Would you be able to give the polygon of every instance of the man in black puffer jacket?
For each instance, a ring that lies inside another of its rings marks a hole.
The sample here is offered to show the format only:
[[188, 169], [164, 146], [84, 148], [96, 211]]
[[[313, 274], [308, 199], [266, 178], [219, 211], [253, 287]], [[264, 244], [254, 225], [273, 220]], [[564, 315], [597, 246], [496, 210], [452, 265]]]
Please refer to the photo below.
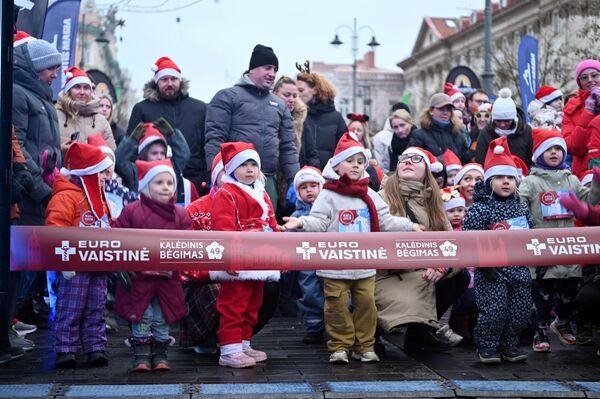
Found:
[[191, 154], [188, 162], [182, 172], [184, 177], [193, 182], [200, 196], [208, 193], [210, 181], [210, 167], [206, 167], [205, 146], [205, 128], [206, 104], [200, 100], [190, 97], [188, 92], [189, 86], [189, 81], [181, 76], [181, 70], [169, 57], [161, 57], [156, 62], [152, 69], [155, 73], [154, 77], [144, 86], [144, 100], [135, 105], [130, 116], [127, 132], [129, 136], [139, 123], [153, 122], [162, 117], [174, 128], [180, 130], [185, 138]]

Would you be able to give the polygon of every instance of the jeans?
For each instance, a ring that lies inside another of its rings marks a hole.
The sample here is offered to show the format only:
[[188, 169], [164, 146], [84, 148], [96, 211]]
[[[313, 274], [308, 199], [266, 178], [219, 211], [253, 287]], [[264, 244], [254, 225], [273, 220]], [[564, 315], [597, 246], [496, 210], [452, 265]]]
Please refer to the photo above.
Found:
[[324, 306], [323, 282], [321, 278], [317, 276], [315, 271], [304, 270], [297, 272], [298, 283], [302, 293], [302, 297], [298, 301], [298, 307], [303, 317], [305, 328], [307, 332], [319, 332], [324, 330], [324, 316], [323, 312]]
[[143, 314], [142, 319], [140, 323], [132, 323], [132, 335], [136, 338], [143, 338], [153, 336], [157, 342], [164, 342], [168, 340], [169, 336], [169, 326], [165, 320], [161, 309], [158, 297], [154, 296]]

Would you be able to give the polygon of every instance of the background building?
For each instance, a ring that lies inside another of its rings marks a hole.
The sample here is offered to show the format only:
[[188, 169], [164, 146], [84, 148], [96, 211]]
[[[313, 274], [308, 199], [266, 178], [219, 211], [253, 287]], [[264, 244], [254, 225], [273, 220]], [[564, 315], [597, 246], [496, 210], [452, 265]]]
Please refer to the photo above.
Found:
[[[495, 90], [505, 86], [513, 89], [514, 97], [518, 102], [518, 79], [517, 54], [521, 36], [529, 34], [538, 40], [539, 83], [561, 88], [566, 93], [576, 89], [573, 70], [580, 60], [591, 57], [596, 58], [600, 47], [600, 27], [597, 22], [600, 12], [600, 0], [501, 0], [493, 3], [492, 42], [492, 63]], [[412, 94], [411, 105], [418, 111], [426, 107], [430, 95], [441, 90], [448, 73], [452, 68], [460, 65], [470, 67], [479, 77], [483, 73], [484, 61], [484, 10], [474, 10], [470, 16], [454, 18], [425, 17], [410, 56], [396, 64], [404, 70], [405, 91]]]

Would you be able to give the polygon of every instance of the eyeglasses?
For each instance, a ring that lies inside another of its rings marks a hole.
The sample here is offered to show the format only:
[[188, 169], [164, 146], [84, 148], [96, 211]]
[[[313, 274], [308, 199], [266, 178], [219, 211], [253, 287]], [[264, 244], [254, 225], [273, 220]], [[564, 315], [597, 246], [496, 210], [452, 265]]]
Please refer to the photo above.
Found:
[[489, 118], [491, 117], [491, 113], [487, 112], [481, 112], [477, 111], [476, 113], [475, 111], [475, 117], [478, 118], [484, 117], [485, 118]]
[[401, 155], [398, 159], [398, 163], [405, 162], [409, 160], [410, 160], [411, 163], [419, 163], [423, 161], [424, 157], [420, 155], [416, 154], [403, 154], [405, 155]]

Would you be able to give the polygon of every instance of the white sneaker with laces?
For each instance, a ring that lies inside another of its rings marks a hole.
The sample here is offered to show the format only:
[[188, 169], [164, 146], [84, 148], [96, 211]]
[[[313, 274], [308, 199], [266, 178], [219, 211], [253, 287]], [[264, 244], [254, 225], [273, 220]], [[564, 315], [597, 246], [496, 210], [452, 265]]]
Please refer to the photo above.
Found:
[[257, 362], [261, 362], [267, 360], [267, 355], [265, 352], [253, 349], [252, 347], [248, 347], [243, 349], [243, 353], [248, 356], [252, 358]]
[[462, 342], [463, 338], [462, 336], [454, 332], [448, 325], [444, 325], [436, 331], [436, 336], [441, 339], [445, 341], [452, 346], [455, 346]]
[[235, 368], [243, 368], [252, 367], [256, 365], [255, 360], [242, 352], [236, 352], [231, 354], [225, 355], [221, 355], [219, 359], [219, 366], [225, 366]]
[[343, 350], [339, 350], [334, 352], [330, 355], [329, 363], [349, 363], [348, 356], [347, 352]]
[[377, 354], [373, 351], [370, 351], [362, 353], [354, 352], [352, 354], [352, 358], [356, 360], [359, 360], [364, 363], [379, 362], [380, 360]]

